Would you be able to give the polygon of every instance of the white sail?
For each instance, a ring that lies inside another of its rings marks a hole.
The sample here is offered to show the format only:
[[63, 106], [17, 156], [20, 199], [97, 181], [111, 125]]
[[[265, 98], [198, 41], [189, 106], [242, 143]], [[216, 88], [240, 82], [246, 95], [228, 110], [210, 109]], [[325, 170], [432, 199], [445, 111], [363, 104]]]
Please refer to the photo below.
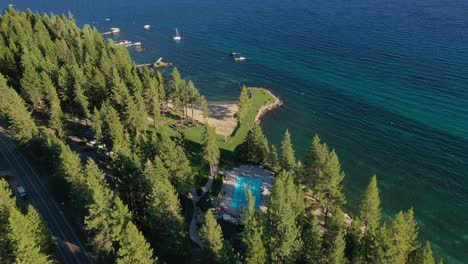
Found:
[[179, 33], [177, 27], [176, 30], [176, 34], [173, 39], [179, 41], [177, 40], [181, 40], [181, 37]]

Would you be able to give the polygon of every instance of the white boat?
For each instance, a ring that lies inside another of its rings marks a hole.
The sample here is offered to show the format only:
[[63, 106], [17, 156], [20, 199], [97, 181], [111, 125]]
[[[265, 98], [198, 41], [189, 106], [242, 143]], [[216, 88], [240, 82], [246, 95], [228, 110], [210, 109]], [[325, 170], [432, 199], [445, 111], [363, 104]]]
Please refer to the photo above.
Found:
[[236, 57], [235, 60], [238, 61], [244, 61], [247, 59], [245, 57], [241, 56], [240, 57]]
[[111, 33], [114, 34], [119, 34], [120, 32], [120, 28], [114, 27], [112, 28], [110, 28]]
[[148, 30], [148, 28], [149, 30], [151, 26], [148, 24], [149, 25], [144, 25], [144, 28]]
[[177, 28], [174, 30], [176, 30], [176, 34], [173, 38], [174, 40], [179, 41], [181, 40], [181, 37], [179, 33]]
[[132, 44], [132, 42], [128, 40], [122, 40], [114, 44], [117, 46], [123, 45], [126, 46]]

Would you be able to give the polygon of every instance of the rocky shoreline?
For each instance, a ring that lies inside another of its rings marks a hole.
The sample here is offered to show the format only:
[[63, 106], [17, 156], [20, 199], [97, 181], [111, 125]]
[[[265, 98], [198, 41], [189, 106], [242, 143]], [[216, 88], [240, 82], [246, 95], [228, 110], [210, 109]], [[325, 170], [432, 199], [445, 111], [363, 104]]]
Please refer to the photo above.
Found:
[[279, 107], [284, 103], [278, 98], [280, 97], [275, 96], [271, 91], [267, 90], [266, 90], [275, 100], [274, 102], [266, 105], [260, 108], [255, 118], [255, 122], [258, 123], [260, 123], [261, 119], [264, 115], [270, 111], [274, 110], [274, 109]]

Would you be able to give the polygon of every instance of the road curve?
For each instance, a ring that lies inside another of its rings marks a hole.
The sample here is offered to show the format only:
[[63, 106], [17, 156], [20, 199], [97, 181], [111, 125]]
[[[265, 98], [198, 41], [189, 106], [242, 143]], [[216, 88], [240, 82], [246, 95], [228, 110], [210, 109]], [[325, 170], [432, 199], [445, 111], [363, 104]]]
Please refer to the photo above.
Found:
[[10, 169], [17, 178], [18, 182], [25, 187], [28, 194], [28, 200], [40, 214], [47, 225], [52, 234], [54, 242], [56, 246], [55, 259], [60, 263], [92, 263], [92, 260], [86, 251], [84, 246], [70, 224], [57, 204], [48, 191], [38, 173], [27, 160], [22, 153], [17, 150], [14, 142], [9, 137], [4, 129], [0, 127], [0, 152], [9, 165]]

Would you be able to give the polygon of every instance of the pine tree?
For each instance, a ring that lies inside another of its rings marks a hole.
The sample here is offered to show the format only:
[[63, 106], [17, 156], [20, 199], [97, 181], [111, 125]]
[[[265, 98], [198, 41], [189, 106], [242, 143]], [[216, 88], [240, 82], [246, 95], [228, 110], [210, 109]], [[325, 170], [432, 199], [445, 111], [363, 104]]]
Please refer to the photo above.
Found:
[[304, 163], [304, 167], [302, 177], [302, 182], [309, 188], [313, 191], [314, 197], [317, 196], [317, 192], [321, 191], [320, 187], [324, 186], [324, 169], [329, 152], [328, 148], [326, 144], [322, 144], [320, 139], [318, 135], [315, 135], [313, 139], [312, 144], [308, 150], [305, 157]]
[[429, 242], [426, 242], [423, 247], [422, 250], [422, 257], [423, 255], [422, 262], [424, 264], [435, 264], [436, 262], [434, 258], [431, 246]]
[[343, 264], [347, 262], [345, 256], [345, 248], [346, 246], [344, 238], [344, 234], [345, 234], [344, 230], [340, 230], [340, 231], [333, 242], [330, 254], [328, 257], [328, 263], [333, 264]]
[[117, 154], [115, 158], [112, 161], [110, 166], [112, 173], [111, 183], [115, 188], [119, 196], [126, 205], [129, 206], [134, 214], [135, 218], [138, 222], [142, 222], [145, 217], [145, 210], [147, 203], [147, 198], [151, 191], [151, 187], [145, 176], [140, 162], [135, 155], [129, 156], [122, 154]]
[[48, 229], [45, 223], [40, 215], [32, 205], [28, 205], [27, 210], [27, 214], [25, 215], [26, 219], [30, 227], [29, 227], [31, 231], [30, 238], [35, 240], [34, 242], [41, 248], [41, 252], [47, 254], [47, 255], [52, 254], [54, 249], [54, 245], [52, 239], [52, 235]]
[[302, 245], [300, 235], [302, 230], [298, 224], [298, 218], [304, 211], [303, 195], [302, 190], [295, 185], [292, 176], [288, 173], [284, 171], [280, 173], [275, 182], [270, 196], [267, 220], [268, 234], [268, 240], [267, 244], [269, 248], [270, 256], [271, 261], [275, 262], [280, 261], [294, 261]]
[[2, 225], [0, 229], [5, 228], [5, 237], [0, 237], [0, 251], [6, 255], [0, 256], [0, 259], [15, 260], [16, 263], [52, 263], [48, 255], [52, 248], [51, 236], [44, 223], [39, 215], [32, 206], [28, 206], [28, 213], [24, 216], [16, 206], [16, 202], [6, 181], [2, 179], [0, 181], [0, 218]]
[[9, 129], [14, 139], [18, 140], [25, 143], [32, 139], [38, 132], [37, 126], [31, 116], [31, 113], [27, 109], [24, 102], [20, 96], [12, 88], [8, 87], [5, 79], [0, 73], [0, 94], [3, 96], [0, 96], [0, 114], [5, 115], [9, 123]]
[[[105, 143], [109, 145], [115, 153], [120, 153], [127, 154], [130, 152], [128, 140], [126, 136], [124, 127], [121, 122], [117, 112], [113, 107], [108, 104], [103, 104], [99, 113], [102, 124], [100, 133]], [[93, 127], [96, 128], [97, 126]], [[98, 133], [98, 131], [95, 132]]]
[[21, 91], [22, 95], [32, 106], [35, 111], [43, 112], [45, 107], [45, 96], [41, 82], [41, 78], [39, 73], [36, 70], [32, 64], [31, 58], [26, 55], [23, 55], [22, 61], [24, 64], [24, 69], [23, 76], [21, 80]]
[[134, 224], [130, 222], [127, 225], [123, 233], [122, 238], [120, 241], [120, 247], [117, 253], [118, 257], [116, 263], [121, 264], [132, 264], [136, 263], [145, 264], [152, 264], [156, 262], [156, 259], [153, 258], [153, 252], [149, 245], [146, 241], [143, 235], [137, 228]]
[[14, 209], [10, 211], [9, 221], [10, 231], [9, 235], [11, 240], [14, 241], [14, 251], [16, 263], [36, 263], [40, 264], [45, 263], [52, 263], [48, 256], [43, 253], [43, 250], [40, 245], [36, 242], [42, 238], [38, 237], [35, 237], [40, 231], [36, 229], [37, 224], [28, 222], [28, 219], [18, 210]]
[[295, 168], [296, 162], [294, 151], [291, 141], [291, 137], [288, 129], [285, 132], [283, 141], [281, 147], [282, 152], [281, 159], [281, 164], [282, 168], [286, 170], [286, 171], [293, 172]]
[[342, 207], [345, 203], [345, 197], [342, 191], [342, 182], [344, 178], [345, 174], [341, 169], [341, 165], [335, 151], [333, 149], [329, 154], [324, 170], [324, 186], [320, 189], [322, 189], [322, 194], [323, 200], [321, 201], [325, 210], [325, 224], [327, 224], [328, 216], [329, 212], [332, 212]]
[[244, 224], [244, 229], [242, 233], [243, 255], [243, 263], [252, 264], [257, 264], [266, 263], [267, 259], [267, 253], [262, 239], [263, 233], [263, 227], [261, 222], [259, 218], [260, 216], [255, 210], [255, 198], [252, 194], [251, 190], [247, 189], [247, 195], [248, 205], [246, 209], [244, 209], [242, 216], [242, 220]]
[[256, 164], [264, 164], [268, 158], [269, 152], [268, 142], [261, 128], [258, 124], [254, 124], [249, 131], [245, 140], [245, 153], [242, 154], [245, 155], [245, 161], [250, 162]]
[[179, 194], [185, 194], [190, 191], [193, 181], [193, 176], [191, 170], [190, 163], [182, 147], [178, 145], [167, 136], [163, 134], [161, 139], [158, 141], [157, 152], [158, 156], [164, 164], [169, 173], [171, 182], [175, 187]]
[[237, 114], [238, 119], [241, 124], [244, 120], [247, 114], [252, 103], [251, 102], [249, 92], [245, 85], [243, 86], [242, 86], [240, 95], [239, 100], [239, 110]]
[[171, 73], [172, 77], [172, 103], [176, 114], [181, 115], [179, 116], [183, 119], [185, 116], [185, 110], [187, 99], [187, 83], [182, 78], [177, 68], [175, 67]]
[[234, 264], [243, 263], [238, 260], [238, 255], [236, 255], [233, 248], [229, 242], [227, 241], [225, 241], [221, 251], [218, 263], [227, 264]]
[[209, 209], [204, 216], [204, 223], [200, 231], [200, 237], [204, 244], [210, 259], [215, 262], [219, 259], [221, 250], [223, 246], [223, 237], [221, 228], [218, 224], [211, 211]]
[[379, 190], [377, 184], [377, 178], [374, 174], [368, 186], [361, 202], [360, 209], [360, 213], [359, 215], [361, 220], [365, 227], [364, 231], [366, 232], [369, 230], [375, 230], [379, 227], [380, 223], [381, 214], [380, 209], [380, 203]]
[[161, 249], [159, 254], [165, 254], [173, 256], [181, 256], [183, 251], [183, 245], [185, 232], [184, 220], [181, 213], [180, 203], [175, 189], [171, 184], [166, 170], [159, 159], [157, 157], [155, 164], [147, 163], [145, 170], [145, 176], [151, 187], [151, 192], [148, 198], [148, 205], [146, 209], [148, 216], [148, 224], [153, 234], [154, 240], [158, 241], [158, 247]]
[[409, 259], [410, 253], [417, 249], [419, 245], [417, 241], [418, 229], [414, 217], [413, 210], [411, 209], [406, 212], [399, 212], [391, 223], [390, 225], [383, 224], [380, 228], [378, 233], [380, 245], [385, 253], [384, 258], [384, 263], [405, 263]]
[[[64, 178], [70, 187], [70, 196], [73, 208], [76, 210], [79, 221], [86, 215], [86, 207], [91, 201], [89, 190], [86, 180], [87, 173], [84, 173], [82, 167], [80, 158], [77, 153], [73, 152], [68, 145], [64, 144], [61, 140], [54, 136], [55, 137], [49, 139], [51, 143], [51, 147], [59, 150], [59, 152], [50, 158], [57, 162], [54, 168], [54, 176], [60, 180]], [[96, 164], [91, 160], [87, 163], [92, 163], [86, 168], [97, 167]]]
[[429, 242], [426, 242], [417, 249], [410, 253], [409, 259], [407, 263], [412, 264], [436, 264], [436, 262], [433, 256], [432, 250], [431, 246]]
[[381, 243], [382, 238], [380, 237], [381, 233], [375, 231], [379, 230], [369, 229], [360, 239], [359, 244], [355, 250], [353, 257], [354, 257], [355, 262], [372, 263], [385, 263], [386, 253]]
[[105, 261], [116, 255], [116, 245], [122, 237], [122, 233], [125, 226], [131, 219], [131, 215], [127, 208], [122, 202], [109, 188], [104, 179], [104, 174], [98, 173], [93, 175], [88, 180], [89, 187], [92, 193], [93, 200], [93, 204], [88, 206], [89, 214], [85, 219], [85, 228], [89, 233], [92, 247], [98, 254], [101, 261]]
[[320, 229], [319, 223], [315, 217], [312, 220], [308, 222], [302, 234], [303, 246], [301, 253], [301, 259], [303, 263], [320, 263], [323, 257], [322, 246], [322, 232]]
[[336, 263], [338, 264], [345, 263], [345, 248], [346, 246], [344, 237], [345, 235], [344, 214], [341, 208], [336, 208], [332, 213], [332, 217], [330, 222], [328, 223], [327, 228], [324, 234], [323, 241], [323, 245], [324, 251], [330, 263]]
[[60, 105], [60, 101], [58, 97], [57, 93], [52, 81], [46, 73], [42, 72], [40, 75], [40, 80], [41, 80], [40, 84], [43, 89], [46, 96], [47, 101], [48, 105], [48, 110], [47, 110], [49, 117], [48, 126], [56, 131], [59, 137], [64, 137], [63, 124], [63, 113]]
[[202, 109], [203, 116], [205, 120], [205, 124], [210, 116], [209, 108], [208, 107], [208, 103], [204, 96], [200, 96], [199, 101], [200, 108]]
[[214, 173], [214, 167], [219, 161], [220, 156], [220, 152], [218, 147], [216, 143], [216, 137], [213, 129], [212, 129], [206, 124], [203, 131], [202, 136], [203, 154], [203, 158], [209, 165], [210, 169], [210, 173], [213, 177]]
[[200, 96], [199, 92], [192, 81], [189, 81], [187, 86], [188, 98], [191, 109], [192, 115], [192, 120], [194, 120], [194, 106], [199, 100]]
[[270, 169], [276, 172], [277, 171], [279, 170], [279, 166], [280, 166], [278, 154], [276, 147], [273, 145], [271, 145], [270, 150], [268, 154], [267, 163]]

